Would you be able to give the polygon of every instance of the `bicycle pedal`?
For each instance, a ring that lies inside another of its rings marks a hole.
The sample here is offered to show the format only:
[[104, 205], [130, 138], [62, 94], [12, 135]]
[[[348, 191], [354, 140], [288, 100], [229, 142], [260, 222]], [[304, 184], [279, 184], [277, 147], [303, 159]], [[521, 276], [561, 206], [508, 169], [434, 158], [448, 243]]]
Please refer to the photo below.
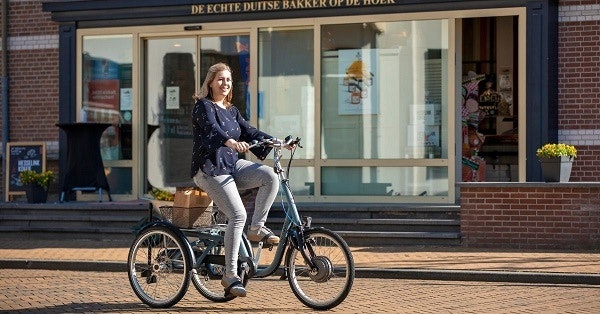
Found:
[[157, 276], [155, 275], [151, 275], [146, 278], [146, 282], [149, 284], [156, 283], [157, 281]]
[[146, 269], [141, 272], [141, 277], [145, 277], [144, 278], [151, 276], [152, 272], [152, 270], [150, 269]]
[[287, 280], [288, 276], [287, 270], [284, 269], [283, 273], [280, 277], [280, 280]]

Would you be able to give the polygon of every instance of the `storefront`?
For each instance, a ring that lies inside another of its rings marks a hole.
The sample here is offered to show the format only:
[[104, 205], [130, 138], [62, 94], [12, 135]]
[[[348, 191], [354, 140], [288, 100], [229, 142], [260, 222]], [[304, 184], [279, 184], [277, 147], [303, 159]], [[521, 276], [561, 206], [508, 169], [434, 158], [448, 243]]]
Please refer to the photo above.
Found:
[[112, 122], [101, 139], [101, 151], [113, 199], [136, 199], [154, 187], [164, 189], [189, 183], [192, 94], [199, 90], [209, 65], [226, 61], [234, 69], [234, 104], [259, 128], [280, 138], [289, 134], [303, 138], [303, 148], [297, 151], [290, 178], [299, 202], [416, 203], [455, 203], [457, 181], [539, 181], [539, 167], [535, 162], [535, 147], [557, 138], [556, 38], [557, 12], [556, 1], [406, 1], [391, 0], [215, 1], [152, 1], [140, 6], [138, 1], [56, 1], [44, 3], [43, 7], [59, 25], [60, 91], [60, 122]]

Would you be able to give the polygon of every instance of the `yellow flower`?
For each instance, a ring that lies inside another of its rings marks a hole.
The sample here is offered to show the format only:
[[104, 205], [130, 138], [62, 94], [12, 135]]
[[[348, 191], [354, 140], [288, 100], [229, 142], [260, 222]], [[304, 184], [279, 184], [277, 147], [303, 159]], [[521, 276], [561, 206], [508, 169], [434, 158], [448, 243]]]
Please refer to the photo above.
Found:
[[544, 145], [536, 151], [536, 155], [541, 158], [561, 157], [562, 156], [568, 157], [571, 159], [575, 158], [577, 154], [577, 150], [574, 146], [561, 143], [555, 144], [548, 143]]
[[170, 201], [174, 201], [174, 194], [168, 191], [163, 190], [155, 188], [154, 187], [150, 193], [156, 200]]
[[47, 171], [40, 173], [38, 173], [32, 170], [26, 170], [20, 173], [20, 180], [22, 184], [27, 184], [36, 183], [41, 186], [46, 190], [48, 190], [49, 186], [55, 179], [53, 171]]

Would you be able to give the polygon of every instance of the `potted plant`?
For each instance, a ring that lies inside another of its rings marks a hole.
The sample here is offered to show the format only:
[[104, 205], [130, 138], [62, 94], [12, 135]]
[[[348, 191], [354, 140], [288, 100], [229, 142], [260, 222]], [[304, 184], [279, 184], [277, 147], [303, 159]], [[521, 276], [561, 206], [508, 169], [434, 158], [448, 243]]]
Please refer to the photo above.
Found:
[[573, 161], [577, 154], [576, 148], [572, 145], [561, 143], [549, 143], [536, 150], [536, 154], [540, 161], [542, 172], [545, 182], [568, 182], [569, 180]]
[[155, 198], [153, 199], [164, 201], [174, 201], [174, 194], [171, 192], [164, 190], [156, 188], [153, 188], [151, 192], [149, 193]]
[[174, 193], [173, 193], [169, 191], [156, 188], [154, 188], [150, 191], [150, 195], [154, 198], [155, 204], [164, 205], [173, 205], [174, 197]]
[[26, 170], [20, 173], [20, 180], [22, 184], [27, 188], [25, 189], [28, 202], [31, 203], [45, 203], [47, 199], [48, 191], [50, 184], [55, 180], [54, 172], [50, 171], [46, 171], [39, 173], [32, 170]]

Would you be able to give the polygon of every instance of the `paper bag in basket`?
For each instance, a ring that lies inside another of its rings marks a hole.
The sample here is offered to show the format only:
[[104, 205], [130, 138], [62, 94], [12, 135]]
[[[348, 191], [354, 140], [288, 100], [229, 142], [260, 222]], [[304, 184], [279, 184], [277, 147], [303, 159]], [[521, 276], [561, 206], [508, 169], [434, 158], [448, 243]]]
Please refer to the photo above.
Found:
[[210, 220], [208, 223], [205, 221], [209, 220], [212, 211], [208, 208], [212, 206], [212, 201], [204, 191], [194, 188], [190, 188], [180, 189], [178, 188], [175, 194], [173, 209], [173, 217], [172, 221], [174, 225], [183, 228], [191, 228], [195, 226], [210, 224]]
[[211, 205], [211, 200], [208, 196], [207, 193], [199, 189], [188, 188], [186, 189], [177, 189], [174, 198], [174, 202], [173, 207], [186, 208], [202, 207], [206, 207]]
[[201, 226], [206, 226], [212, 224], [212, 206], [206, 207], [193, 207], [189, 208], [173, 207], [172, 218], [172, 223], [176, 226], [180, 228], [191, 228]]

